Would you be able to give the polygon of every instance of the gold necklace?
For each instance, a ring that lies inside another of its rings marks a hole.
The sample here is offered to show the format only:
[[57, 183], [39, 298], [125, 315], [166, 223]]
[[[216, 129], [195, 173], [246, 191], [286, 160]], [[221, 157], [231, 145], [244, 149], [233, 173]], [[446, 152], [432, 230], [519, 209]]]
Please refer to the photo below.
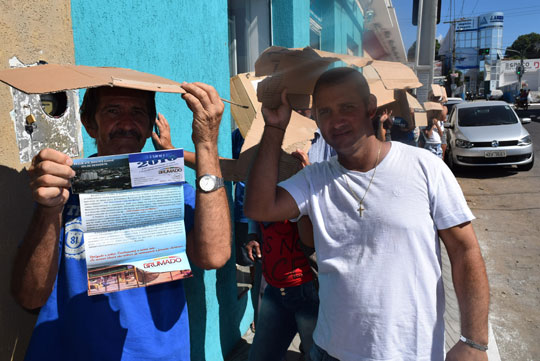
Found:
[[380, 142], [376, 160], [374, 167], [373, 173], [371, 177], [368, 185], [362, 198], [360, 199], [357, 194], [353, 191], [348, 181], [348, 178], [345, 173], [343, 175], [345, 179], [348, 189], [350, 193], [358, 203], [359, 206], [357, 210], [359, 213], [360, 217], [362, 217], [362, 214], [365, 209], [363, 206], [363, 202], [369, 190], [375, 175], [377, 167], [382, 146], [382, 142]]

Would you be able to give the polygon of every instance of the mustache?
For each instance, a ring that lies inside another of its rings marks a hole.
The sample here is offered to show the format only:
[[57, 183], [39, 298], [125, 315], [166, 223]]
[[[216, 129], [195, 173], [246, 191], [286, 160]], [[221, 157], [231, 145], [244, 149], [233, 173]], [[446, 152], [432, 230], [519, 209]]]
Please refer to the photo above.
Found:
[[134, 137], [138, 140], [140, 140], [141, 136], [141, 134], [135, 130], [132, 129], [128, 130], [121, 129], [117, 129], [109, 134], [110, 139], [113, 139], [117, 137]]

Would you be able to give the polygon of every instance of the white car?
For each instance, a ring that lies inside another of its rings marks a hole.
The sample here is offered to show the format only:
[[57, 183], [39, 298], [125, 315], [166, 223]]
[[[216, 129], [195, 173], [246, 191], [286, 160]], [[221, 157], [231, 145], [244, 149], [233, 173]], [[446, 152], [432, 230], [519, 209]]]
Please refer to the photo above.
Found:
[[510, 105], [503, 101], [483, 101], [479, 102], [460, 103], [456, 105], [449, 117], [449, 122], [444, 126], [448, 129], [446, 159], [449, 167], [454, 169], [462, 167], [495, 166], [510, 166], [515, 165], [520, 170], [526, 171], [532, 169], [534, 162], [534, 156], [532, 140], [528, 132], [523, 126], [519, 118]]
[[447, 107], [448, 111], [448, 116], [452, 111], [454, 106], [458, 104], [463, 103], [466, 101], [461, 98], [457, 97], [449, 97], [445, 103], [443, 104]]

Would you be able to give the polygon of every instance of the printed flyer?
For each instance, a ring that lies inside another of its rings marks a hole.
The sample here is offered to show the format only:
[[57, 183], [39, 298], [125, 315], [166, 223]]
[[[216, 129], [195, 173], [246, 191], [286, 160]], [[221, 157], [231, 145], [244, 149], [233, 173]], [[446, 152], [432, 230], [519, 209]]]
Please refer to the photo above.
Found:
[[79, 194], [88, 274], [88, 294], [93, 295], [118, 291], [161, 283], [186, 278], [192, 275], [186, 252], [186, 238], [184, 222], [184, 197], [182, 184], [184, 180], [184, 162], [182, 149], [101, 157], [74, 160], [73, 168], [77, 174], [72, 182], [72, 191]]

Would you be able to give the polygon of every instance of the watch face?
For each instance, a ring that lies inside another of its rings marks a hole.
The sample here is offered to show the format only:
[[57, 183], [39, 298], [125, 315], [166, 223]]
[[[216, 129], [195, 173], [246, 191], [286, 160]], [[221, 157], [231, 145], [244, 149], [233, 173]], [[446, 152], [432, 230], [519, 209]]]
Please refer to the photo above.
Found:
[[201, 189], [202, 190], [206, 192], [213, 190], [215, 186], [215, 181], [212, 177], [208, 176], [203, 176], [200, 178], [199, 185]]

